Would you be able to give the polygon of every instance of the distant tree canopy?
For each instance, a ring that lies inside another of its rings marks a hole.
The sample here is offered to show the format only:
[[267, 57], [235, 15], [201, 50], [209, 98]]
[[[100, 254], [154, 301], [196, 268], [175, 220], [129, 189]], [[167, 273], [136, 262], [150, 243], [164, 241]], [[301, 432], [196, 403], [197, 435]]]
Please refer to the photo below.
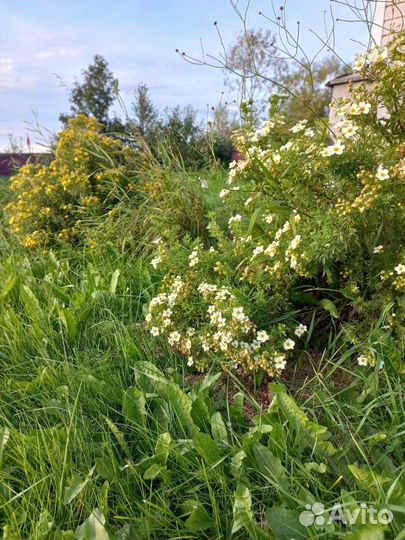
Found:
[[240, 98], [253, 103], [253, 111], [259, 119], [265, 112], [272, 94], [277, 93], [285, 96], [284, 109], [287, 114], [299, 119], [312, 119], [326, 116], [331, 95], [325, 85], [328, 80], [345, 71], [344, 65], [334, 56], [326, 57], [317, 61], [310, 62], [304, 59], [294, 58], [289, 58], [277, 48], [275, 38], [270, 31], [256, 30], [249, 30], [240, 34], [229, 48], [223, 65], [226, 85], [232, 90], [237, 89]]
[[117, 83], [105, 59], [97, 54], [92, 63], [84, 70], [80, 81], [76, 81], [69, 94], [70, 113], [60, 115], [59, 119], [65, 126], [70, 118], [80, 114], [96, 119], [104, 126], [104, 131], [115, 134], [122, 140], [127, 139], [128, 144], [133, 144], [134, 135], [141, 135], [155, 156], [160, 158], [165, 153], [186, 167], [197, 168], [204, 166], [213, 154], [227, 166], [231, 158], [232, 146], [229, 136], [236, 122], [230, 123], [224, 111], [216, 114], [215, 128], [212, 132], [212, 140], [210, 144], [196, 110], [190, 105], [183, 107], [178, 105], [160, 112], [153, 103], [148, 86], [141, 82], [135, 89], [133, 102], [131, 106], [132, 116], [122, 119], [116, 115], [109, 115], [111, 107], [117, 97], [116, 92]]
[[108, 128], [109, 120], [108, 112], [116, 97], [115, 89], [117, 84], [112, 72], [109, 68], [107, 61], [100, 55], [95, 55], [93, 61], [86, 70], [82, 71], [82, 80], [75, 82], [71, 91], [69, 99], [70, 103], [70, 114], [61, 114], [59, 118], [61, 122], [65, 124], [72, 117], [81, 114], [94, 118]]

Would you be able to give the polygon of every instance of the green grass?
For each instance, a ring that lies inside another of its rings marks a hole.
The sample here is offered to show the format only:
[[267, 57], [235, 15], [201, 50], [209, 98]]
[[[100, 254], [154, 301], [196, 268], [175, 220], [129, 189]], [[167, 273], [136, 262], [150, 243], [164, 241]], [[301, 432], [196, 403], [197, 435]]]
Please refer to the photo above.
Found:
[[[158, 281], [149, 264], [150, 243], [162, 226], [175, 226], [185, 233], [194, 222], [199, 235], [207, 213], [218, 205], [216, 185], [223, 173], [218, 170], [208, 192], [198, 186], [203, 175], [180, 175], [172, 178], [172, 190], [166, 202], [177, 211], [165, 216], [161, 209], [147, 219], [145, 212], [124, 205], [116, 224], [100, 223], [90, 234], [100, 240], [100, 249], [64, 248], [45, 254], [24, 252], [2, 224], [0, 251], [0, 530], [3, 539], [61, 540], [142, 539], [285, 539], [292, 538], [347, 539], [405, 539], [404, 480], [404, 403], [402, 371], [391, 366], [399, 347], [382, 333], [383, 319], [374, 329], [379, 363], [385, 361], [386, 370], [362, 370], [352, 364], [352, 351], [338, 349], [338, 339], [332, 339], [323, 355], [300, 357], [283, 381], [285, 386], [271, 385], [271, 408], [261, 408], [259, 396], [251, 393], [235, 376], [207, 373], [205, 379], [190, 371], [182, 360], [144, 331], [144, 308], [157, 290]], [[298, 522], [301, 511], [318, 501], [329, 511], [337, 503], [356, 511], [362, 503], [392, 510], [394, 518], [389, 526], [348, 526], [304, 527]], [[0, 188], [3, 205], [10, 196], [7, 179]], [[186, 184], [191, 181], [200, 198], [190, 199]]]
[[[13, 255], [1, 263], [3, 279], [0, 309], [0, 429], [0, 510], [3, 538], [13, 539], [190, 538], [224, 539], [233, 538], [300, 538], [303, 533], [297, 518], [307, 503], [322, 502], [328, 509], [338, 502], [355, 507], [362, 502], [392, 509], [395, 521], [385, 532], [387, 538], [404, 538], [404, 462], [403, 457], [404, 401], [402, 381], [391, 373], [353, 371], [349, 357], [331, 349], [322, 360], [301, 359], [301, 363], [314, 362], [314, 374], [298, 385], [291, 381], [294, 400], [280, 387], [272, 387], [273, 403], [266, 413], [236, 378], [222, 376], [220, 387], [214, 374], [207, 374], [206, 387], [189, 378], [182, 361], [144, 333], [141, 307], [150, 299], [155, 285], [143, 260], [110, 250], [101, 255], [77, 251], [28, 258], [15, 247]], [[320, 529], [304, 529], [308, 538], [371, 538], [370, 530]], [[383, 529], [374, 527], [374, 534], [383, 534]]]

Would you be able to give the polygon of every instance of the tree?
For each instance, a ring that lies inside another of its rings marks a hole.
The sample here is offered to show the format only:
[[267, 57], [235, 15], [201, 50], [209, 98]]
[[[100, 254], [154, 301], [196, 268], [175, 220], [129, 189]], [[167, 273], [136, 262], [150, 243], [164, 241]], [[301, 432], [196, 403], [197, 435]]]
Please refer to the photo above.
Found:
[[327, 117], [331, 96], [329, 91], [325, 85], [327, 81], [334, 78], [345, 71], [345, 66], [335, 56], [328, 56], [309, 66], [303, 62], [296, 69], [287, 71], [280, 75], [280, 81], [295, 95], [287, 98], [282, 107], [283, 110], [291, 117], [298, 120], [306, 119], [311, 120], [319, 118]]
[[257, 115], [261, 114], [265, 108], [269, 85], [269, 79], [275, 78], [285, 64], [285, 61], [277, 56], [277, 50], [275, 46], [275, 38], [269, 30], [246, 30], [238, 35], [235, 41], [229, 48], [225, 59], [224, 68], [226, 75], [225, 82], [231, 90], [237, 90], [239, 99], [243, 101], [250, 101], [254, 103]]
[[132, 105], [132, 109], [134, 114], [135, 125], [141, 134], [146, 138], [151, 135], [153, 130], [155, 129], [158, 122], [158, 114], [149, 95], [149, 87], [144, 83], [140, 83], [135, 90], [135, 100]]
[[287, 50], [283, 51], [285, 56], [281, 57], [274, 38], [270, 31], [256, 30], [250, 30], [240, 33], [230, 48], [223, 64], [223, 68], [226, 74], [225, 83], [233, 90], [238, 89], [241, 100], [252, 102], [252, 113], [257, 118], [265, 112], [272, 93], [277, 93], [285, 96], [284, 109], [288, 114], [299, 119], [310, 119], [326, 117], [330, 99], [330, 94], [325, 85], [328, 80], [345, 70], [344, 64], [332, 55], [317, 61], [307, 58], [300, 58]]
[[109, 110], [115, 99], [115, 92], [117, 84], [106, 60], [100, 55], [95, 55], [93, 62], [87, 69], [82, 72], [82, 82], [76, 81], [70, 93], [70, 114], [60, 114], [60, 121], [66, 124], [70, 117], [80, 114], [93, 117], [107, 127], [109, 122], [108, 115]]

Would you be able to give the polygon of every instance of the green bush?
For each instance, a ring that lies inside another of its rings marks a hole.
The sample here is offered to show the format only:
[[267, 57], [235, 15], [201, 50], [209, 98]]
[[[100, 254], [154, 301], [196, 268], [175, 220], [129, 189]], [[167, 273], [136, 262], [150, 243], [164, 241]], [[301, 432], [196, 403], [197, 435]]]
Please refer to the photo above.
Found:
[[54, 159], [49, 166], [38, 164], [29, 164], [21, 168], [12, 180], [11, 187], [15, 197], [6, 207], [12, 229], [20, 238], [22, 246], [30, 248], [51, 244], [57, 240], [72, 243], [79, 241], [84, 222], [90, 223], [101, 216], [105, 216], [129, 193], [136, 196], [136, 183], [135, 162], [139, 155], [119, 141], [101, 133], [101, 126], [93, 119], [80, 115], [73, 119], [69, 120], [67, 128], [60, 134]]
[[324, 348], [329, 329], [336, 325], [343, 328], [347, 341], [357, 346], [359, 365], [375, 365], [375, 346], [368, 341], [369, 331], [384, 311], [386, 328], [399, 337], [404, 338], [405, 249], [403, 235], [405, 228], [405, 148], [403, 142], [405, 107], [403, 89], [405, 82], [403, 55], [405, 35], [402, 31], [393, 39], [387, 48], [372, 51], [357, 63], [365, 82], [352, 89], [352, 99], [339, 102], [340, 123], [332, 127], [322, 122], [310, 127], [305, 120], [291, 126], [273, 106], [271, 117], [259, 128], [247, 127], [235, 133], [235, 146], [246, 156], [244, 160], [231, 164], [228, 179], [220, 194], [224, 206], [216, 212], [220, 219], [228, 215], [228, 228], [219, 227], [215, 215], [209, 224], [211, 247], [196, 241], [173, 246], [162, 243], [152, 265], [164, 274], [161, 290], [148, 306], [147, 323], [152, 335], [164, 335], [171, 346], [188, 357], [188, 363], [204, 370], [215, 360], [228, 367], [277, 375], [284, 369], [288, 353], [308, 342], [307, 333], [324, 336], [317, 342]]

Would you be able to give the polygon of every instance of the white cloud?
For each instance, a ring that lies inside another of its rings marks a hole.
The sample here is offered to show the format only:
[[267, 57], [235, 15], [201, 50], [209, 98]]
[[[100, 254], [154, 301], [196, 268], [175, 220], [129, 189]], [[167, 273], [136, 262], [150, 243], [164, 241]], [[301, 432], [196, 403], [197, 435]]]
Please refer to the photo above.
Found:
[[0, 76], [8, 74], [12, 71], [14, 67], [14, 63], [12, 59], [8, 58], [0, 58]]
[[80, 53], [79, 49], [74, 49], [62, 47], [53, 47], [55, 48], [46, 49], [41, 51], [35, 55], [36, 58], [42, 60], [57, 58], [73, 58], [78, 57]]

